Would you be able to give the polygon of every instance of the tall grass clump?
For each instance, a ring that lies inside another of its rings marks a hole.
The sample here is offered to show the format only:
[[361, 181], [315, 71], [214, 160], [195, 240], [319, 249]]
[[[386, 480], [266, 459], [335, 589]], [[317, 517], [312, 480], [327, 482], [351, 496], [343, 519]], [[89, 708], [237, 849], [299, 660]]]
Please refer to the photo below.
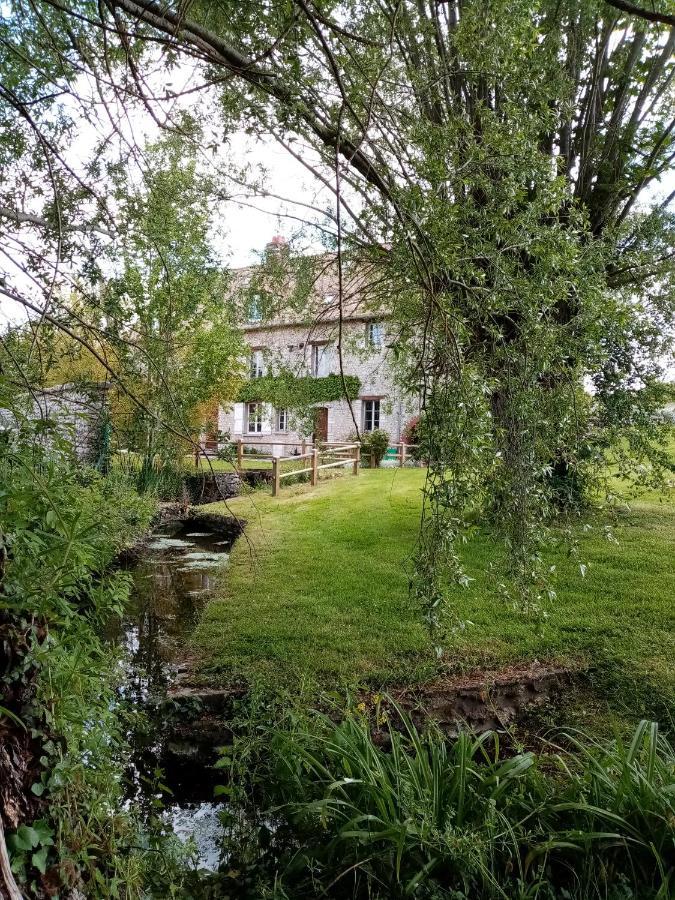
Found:
[[581, 734], [567, 734], [544, 754], [505, 750], [494, 732], [478, 736], [465, 732], [450, 742], [436, 727], [420, 732], [402, 710], [394, 709], [394, 722], [373, 734], [367, 717], [351, 712], [337, 726], [328, 716], [318, 716], [309, 727], [273, 727], [251, 796], [259, 809], [264, 807], [259, 834], [264, 835], [253, 855], [260, 875], [267, 870], [267, 880], [259, 896], [362, 898], [506, 898], [556, 900], [664, 898], [672, 897], [675, 829], [675, 753], [655, 723], [641, 722], [629, 743], [617, 738], [604, 745]]

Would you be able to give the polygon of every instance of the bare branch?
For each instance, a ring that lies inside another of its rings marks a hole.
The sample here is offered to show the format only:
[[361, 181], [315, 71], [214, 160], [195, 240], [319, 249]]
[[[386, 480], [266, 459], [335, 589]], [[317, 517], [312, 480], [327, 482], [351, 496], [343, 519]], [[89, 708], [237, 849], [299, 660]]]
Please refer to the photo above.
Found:
[[635, 5], [625, 0], [605, 0], [609, 5], [621, 11], [638, 17], [651, 22], [655, 22], [675, 27], [675, 15], [660, 12], [653, 10], [649, 10]]

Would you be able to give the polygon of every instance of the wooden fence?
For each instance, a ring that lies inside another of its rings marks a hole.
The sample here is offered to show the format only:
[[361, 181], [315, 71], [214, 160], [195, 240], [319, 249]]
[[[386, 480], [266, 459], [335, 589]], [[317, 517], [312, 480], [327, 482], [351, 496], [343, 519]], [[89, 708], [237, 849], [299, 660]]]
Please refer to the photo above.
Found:
[[[315, 445], [309, 440], [296, 441], [268, 440], [253, 437], [249, 439], [242, 438], [232, 442], [236, 449], [236, 466], [239, 471], [244, 470], [244, 464], [259, 463], [266, 469], [271, 471], [272, 495], [278, 496], [282, 480], [298, 475], [310, 474], [311, 486], [317, 485], [320, 470], [350, 466], [354, 475], [358, 474], [362, 459], [360, 443], [334, 442], [325, 442]], [[418, 446], [400, 442], [389, 446], [385, 459], [393, 461], [400, 467], [404, 467], [410, 458], [409, 452]], [[375, 459], [372, 454], [368, 460], [370, 468], [375, 468]]]
[[[282, 479], [308, 473], [312, 473], [310, 480], [312, 486], [317, 486], [319, 475], [319, 471], [349, 465], [351, 466], [353, 475], [358, 475], [360, 459], [360, 443], [341, 444], [332, 448], [319, 449], [315, 447], [311, 451], [298, 455], [282, 457], [272, 457], [272, 496], [278, 496]], [[310, 465], [300, 469], [294, 468], [283, 471], [284, 464], [290, 461], [295, 462], [306, 459]], [[330, 461], [324, 463], [320, 462], [322, 455], [328, 457]]]
[[[286, 452], [282, 454], [282, 458], [298, 460], [314, 447], [311, 441], [303, 440], [298, 442], [275, 440], [275, 441], [239, 439], [233, 442], [236, 447], [237, 468], [242, 469], [245, 460], [265, 462], [272, 462], [276, 455], [274, 449], [281, 446]], [[269, 454], [257, 453], [246, 453], [246, 448], [259, 448], [270, 447]], [[300, 452], [292, 452], [291, 448]]]

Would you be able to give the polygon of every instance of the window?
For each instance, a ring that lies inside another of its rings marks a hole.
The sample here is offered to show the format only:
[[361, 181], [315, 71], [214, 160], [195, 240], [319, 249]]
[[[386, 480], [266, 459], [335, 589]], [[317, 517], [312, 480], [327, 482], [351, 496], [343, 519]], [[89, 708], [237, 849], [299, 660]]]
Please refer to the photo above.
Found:
[[324, 377], [329, 374], [332, 360], [331, 348], [329, 344], [324, 343], [320, 344], [313, 344], [311, 347], [311, 374], [315, 377]]
[[288, 432], [288, 408], [278, 408], [276, 411], [276, 430], [280, 432]]
[[261, 433], [262, 431], [263, 410], [262, 403], [258, 402], [247, 403], [246, 409], [247, 417], [247, 431], [250, 433]]
[[379, 349], [382, 347], [384, 338], [384, 333], [382, 324], [378, 322], [369, 322], [366, 326], [366, 342], [367, 346], [373, 349]]
[[323, 295], [322, 299], [323, 303], [327, 305], [332, 304], [334, 303], [336, 299], [335, 295], [331, 293], [328, 293]]
[[249, 322], [260, 322], [262, 319], [262, 300], [259, 294], [255, 294], [248, 300], [247, 315]]
[[262, 377], [264, 373], [263, 356], [262, 350], [255, 350], [251, 352], [250, 361], [250, 378], [258, 378]]
[[363, 401], [364, 418], [363, 419], [363, 430], [366, 432], [370, 432], [380, 428], [380, 399], [375, 399], [373, 400], [367, 400]]

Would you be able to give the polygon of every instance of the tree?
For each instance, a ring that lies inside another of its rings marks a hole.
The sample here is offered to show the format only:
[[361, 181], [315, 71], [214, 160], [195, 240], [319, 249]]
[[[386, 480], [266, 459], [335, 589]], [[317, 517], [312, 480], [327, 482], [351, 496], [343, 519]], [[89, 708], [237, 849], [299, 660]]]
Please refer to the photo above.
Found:
[[116, 273], [104, 283], [101, 294], [101, 315], [129, 322], [128, 332], [110, 340], [123, 369], [124, 384], [133, 385], [133, 396], [143, 399], [143, 407], [126, 402], [128, 422], [118, 422], [128, 446], [141, 451], [148, 467], [157, 454], [172, 459], [185, 453], [189, 446], [180, 435], [196, 440], [209, 423], [212, 428], [218, 404], [232, 398], [239, 384], [241, 345], [226, 298], [227, 278], [214, 257], [212, 247], [212, 181], [198, 172], [194, 156], [184, 142], [175, 136], [168, 136], [145, 151], [147, 164], [141, 185], [135, 185], [120, 165], [114, 175], [121, 239], [110, 246], [109, 255]]
[[[157, 4], [151, 0], [112, 0], [94, 10], [84, 4], [44, 0], [51, 14], [47, 28], [62, 34], [77, 26], [81, 42], [62, 51], [64, 63], [83, 65], [112, 86], [120, 103], [141, 102], [169, 127], [178, 127], [138, 66], [138, 59], [196, 64], [203, 73], [202, 93], [217, 97], [225, 124], [242, 123], [274, 138], [307, 164], [336, 194], [338, 260], [345, 246], [378, 267], [381, 292], [398, 327], [402, 377], [425, 397], [430, 470], [419, 558], [419, 592], [432, 623], [442, 596], [441, 560], [464, 580], [455, 547], [467, 509], [488, 502], [505, 538], [511, 577], [504, 589], [529, 609], [546, 589], [538, 553], [547, 514], [556, 496], [572, 496], [580, 480], [599, 472], [616, 434], [657, 466], [653, 440], [644, 441], [644, 422], [654, 434], [652, 405], [673, 315], [673, 197], [661, 198], [654, 189], [672, 162], [675, 121], [672, 116], [675, 33], [657, 7], [653, 22], [598, 0], [519, 2], [311, 2]], [[579, 393], [584, 379], [596, 382], [592, 401]], [[309, 145], [321, 162], [313, 165], [298, 147]]]

